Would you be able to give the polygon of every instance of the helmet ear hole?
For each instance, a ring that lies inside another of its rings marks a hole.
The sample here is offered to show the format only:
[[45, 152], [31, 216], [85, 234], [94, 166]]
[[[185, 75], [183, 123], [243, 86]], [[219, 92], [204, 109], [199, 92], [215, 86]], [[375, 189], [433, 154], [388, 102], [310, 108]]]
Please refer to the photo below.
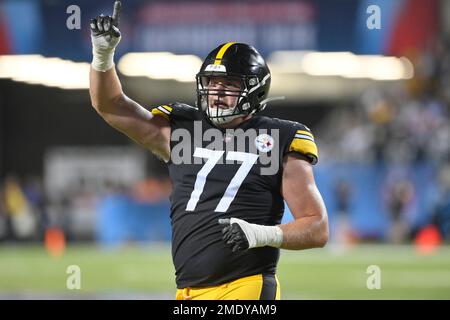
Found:
[[201, 78], [200, 76], [200, 81], [202, 86], [205, 87], [209, 84], [210, 78], [211, 77], [203, 76]]
[[263, 96], [264, 98], [265, 92], [266, 91], [263, 91], [258, 94], [258, 99], [261, 99]]

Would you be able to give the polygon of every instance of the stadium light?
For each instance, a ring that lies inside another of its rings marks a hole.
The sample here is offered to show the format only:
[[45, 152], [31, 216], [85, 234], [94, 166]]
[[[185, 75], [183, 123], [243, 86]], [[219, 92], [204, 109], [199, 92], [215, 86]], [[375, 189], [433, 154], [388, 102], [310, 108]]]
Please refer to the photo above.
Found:
[[155, 79], [171, 79], [183, 82], [191, 82], [195, 80], [194, 76], [200, 68], [202, 61], [199, 57], [192, 55], [176, 55], [169, 52], [156, 52], [152, 53], [129, 53], [124, 55], [119, 61], [118, 68], [121, 73], [127, 76], [143, 76]]
[[414, 75], [414, 68], [411, 62], [405, 57], [401, 58], [377, 55], [356, 55], [350, 52], [325, 52], [303, 51], [277, 51], [272, 54], [268, 60], [271, 67], [276, 73], [299, 74], [305, 74], [313, 76], [338, 76], [346, 78], [366, 78], [379, 81], [400, 80], [411, 79]]
[[40, 55], [4, 55], [0, 57], [0, 78], [9, 78], [13, 80], [33, 84], [40, 84], [45, 86], [62, 88], [63, 89], [85, 89], [89, 88], [89, 81], [88, 77], [89, 69], [89, 64], [81, 62], [79, 63], [68, 60], [64, 60], [59, 58], [47, 58]]

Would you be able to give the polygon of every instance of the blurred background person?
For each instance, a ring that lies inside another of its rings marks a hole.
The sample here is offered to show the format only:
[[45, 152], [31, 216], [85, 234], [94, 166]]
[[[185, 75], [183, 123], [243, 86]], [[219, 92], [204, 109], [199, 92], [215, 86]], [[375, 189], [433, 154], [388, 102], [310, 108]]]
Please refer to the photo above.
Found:
[[434, 205], [431, 206], [432, 216], [431, 223], [437, 228], [441, 235], [444, 240], [448, 242], [450, 239], [450, 166], [447, 162], [440, 170], [438, 180], [439, 182]]
[[335, 182], [334, 189], [336, 201], [336, 212], [335, 210], [336, 219], [334, 223], [335, 227], [334, 231], [335, 235], [332, 239], [338, 244], [343, 245], [352, 244], [355, 240], [355, 236], [352, 229], [351, 222], [351, 212], [352, 192], [352, 188], [350, 183], [344, 179], [341, 179]]
[[11, 229], [11, 235], [14, 240], [32, 240], [35, 235], [36, 227], [36, 217], [32, 207], [27, 198], [18, 179], [14, 175], [9, 175], [5, 180], [4, 192], [5, 204], [5, 210], [9, 218]]

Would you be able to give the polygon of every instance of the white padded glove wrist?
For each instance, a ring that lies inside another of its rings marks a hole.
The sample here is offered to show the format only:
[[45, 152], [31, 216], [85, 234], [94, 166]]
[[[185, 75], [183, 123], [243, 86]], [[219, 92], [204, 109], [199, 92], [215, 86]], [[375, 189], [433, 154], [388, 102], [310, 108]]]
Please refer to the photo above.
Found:
[[248, 241], [249, 245], [249, 249], [252, 248], [267, 246], [270, 246], [278, 248], [280, 247], [283, 241], [283, 231], [277, 226], [265, 226], [256, 224], [252, 224], [240, 219], [234, 218], [230, 218], [230, 224], [237, 223], [242, 229]]
[[96, 36], [91, 35], [91, 39], [93, 48], [92, 52], [93, 54], [92, 66], [95, 70], [104, 72], [110, 69], [114, 66], [114, 53], [116, 47], [120, 41], [120, 37], [117, 38], [109, 35], [110, 40], [108, 42], [107, 37], [102, 35]]

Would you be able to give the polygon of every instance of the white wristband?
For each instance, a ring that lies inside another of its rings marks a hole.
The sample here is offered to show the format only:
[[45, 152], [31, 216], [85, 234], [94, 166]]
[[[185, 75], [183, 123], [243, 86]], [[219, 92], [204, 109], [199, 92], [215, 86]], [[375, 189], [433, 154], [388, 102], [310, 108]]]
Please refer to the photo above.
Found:
[[114, 66], [114, 51], [109, 52], [105, 53], [98, 53], [93, 50], [93, 59], [91, 64], [93, 69], [97, 71], [104, 72], [105, 72], [109, 70]]
[[237, 223], [242, 229], [245, 234], [247, 239], [249, 243], [249, 248], [253, 248], [266, 246], [270, 246], [278, 248], [280, 247], [283, 241], [283, 231], [277, 226], [265, 226], [256, 224], [252, 224], [240, 219], [234, 218], [230, 218], [230, 224]]
[[93, 68], [98, 71], [105, 72], [111, 69], [114, 65], [114, 55], [115, 49], [119, 43], [122, 37], [116, 37], [109, 34], [103, 34], [105, 35], [95, 36], [91, 35], [92, 49], [93, 59], [91, 64]]

